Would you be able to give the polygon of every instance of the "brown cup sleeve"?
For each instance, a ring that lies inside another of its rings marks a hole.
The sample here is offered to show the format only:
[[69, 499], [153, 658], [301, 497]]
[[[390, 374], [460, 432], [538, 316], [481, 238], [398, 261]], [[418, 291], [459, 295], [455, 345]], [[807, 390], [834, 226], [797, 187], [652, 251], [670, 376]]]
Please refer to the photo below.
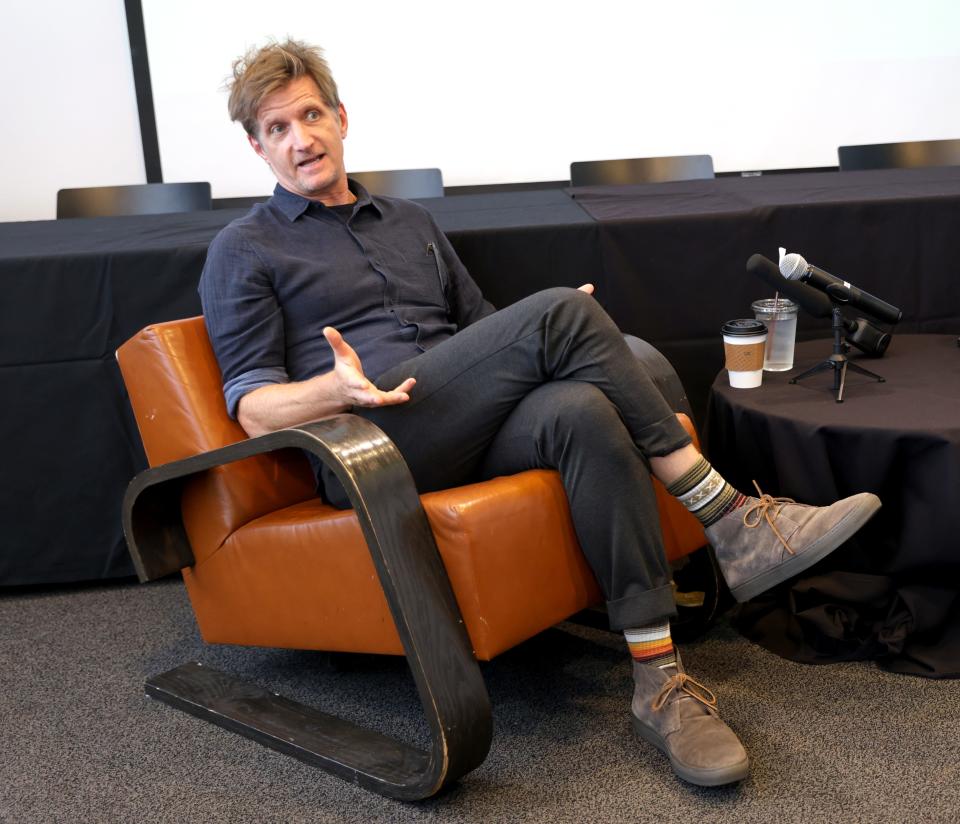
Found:
[[730, 371], [742, 372], [762, 369], [764, 360], [765, 341], [747, 344], [730, 344], [724, 340], [725, 356], [725, 366]]

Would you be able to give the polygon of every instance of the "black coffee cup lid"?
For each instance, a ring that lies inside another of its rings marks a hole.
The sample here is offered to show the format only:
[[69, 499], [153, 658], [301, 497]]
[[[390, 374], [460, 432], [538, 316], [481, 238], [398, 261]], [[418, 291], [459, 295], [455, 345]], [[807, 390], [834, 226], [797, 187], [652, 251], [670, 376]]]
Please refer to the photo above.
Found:
[[754, 319], [735, 319], [724, 323], [722, 327], [722, 334], [729, 336], [752, 336], [766, 334], [767, 328], [762, 322]]

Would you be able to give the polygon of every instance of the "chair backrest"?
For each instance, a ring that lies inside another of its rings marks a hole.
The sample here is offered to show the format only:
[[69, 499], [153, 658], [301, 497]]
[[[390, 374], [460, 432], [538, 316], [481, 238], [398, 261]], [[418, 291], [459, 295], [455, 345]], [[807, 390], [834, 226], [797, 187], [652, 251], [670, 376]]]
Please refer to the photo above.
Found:
[[185, 182], [181, 183], [164, 183], [60, 189], [57, 194], [57, 218], [96, 217], [168, 213], [211, 210], [211, 185], [207, 182]]
[[358, 172], [349, 172], [348, 176], [362, 184], [371, 194], [409, 199], [439, 197], [444, 195], [442, 175], [440, 168], [424, 168]]
[[960, 165], [960, 141], [956, 139], [842, 146], [838, 148], [839, 167], [841, 171], [926, 167]]
[[[231, 444], [247, 437], [241, 426], [227, 414], [222, 388], [222, 377], [201, 316], [148, 326], [117, 349], [117, 358], [150, 466], [156, 466]], [[215, 469], [189, 482], [189, 493], [183, 496], [184, 520], [198, 560], [216, 549], [236, 528], [272, 511], [315, 497], [315, 480], [306, 459], [298, 449], [254, 457]], [[217, 506], [206, 505], [215, 499]]]
[[572, 162], [570, 166], [571, 186], [619, 185], [701, 179], [709, 179], [714, 177], [713, 161], [711, 155], [692, 155], [688, 156], [677, 156]]

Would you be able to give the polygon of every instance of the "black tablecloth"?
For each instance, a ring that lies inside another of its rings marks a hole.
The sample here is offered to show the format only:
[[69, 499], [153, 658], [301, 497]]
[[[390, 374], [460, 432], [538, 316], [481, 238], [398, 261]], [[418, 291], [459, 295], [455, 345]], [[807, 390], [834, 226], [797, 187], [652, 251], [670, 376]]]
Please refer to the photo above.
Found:
[[126, 576], [134, 573], [120, 528], [120, 505], [127, 483], [146, 463], [113, 354], [121, 343], [150, 322], [200, 314], [196, 285], [211, 237], [239, 212], [185, 214], [0, 224], [0, 397], [0, 441], [3, 451], [0, 479], [0, 521], [5, 525], [0, 554], [0, 584], [46, 583]]
[[[722, 321], [747, 314], [750, 302], [770, 291], [744, 274], [745, 260], [757, 250], [775, 258], [777, 245], [785, 245], [905, 309], [904, 331], [960, 331], [960, 291], [954, 287], [955, 260], [960, 259], [960, 234], [952, 230], [960, 207], [960, 170], [796, 175], [591, 189], [526, 191], [463, 195], [424, 201], [489, 299], [501, 307], [546, 286], [597, 283], [597, 298], [623, 329], [653, 342], [671, 359], [688, 391], [695, 414], [702, 420], [708, 391], [722, 360], [716, 341]], [[144, 461], [112, 354], [123, 341], [147, 324], [199, 313], [196, 285], [210, 238], [241, 211], [232, 210], [175, 215], [0, 224], [0, 440], [4, 447], [0, 487], [0, 516], [7, 528], [0, 546], [0, 585], [78, 580], [128, 574], [131, 570], [119, 529], [122, 489]], [[799, 335], [821, 334], [828, 324], [803, 318]]]
[[[147, 324], [197, 315], [201, 309], [196, 289], [210, 240], [223, 226], [247, 210], [225, 210], [195, 213], [0, 224], [0, 435], [3, 451], [0, 479], [0, 520], [5, 527], [0, 546], [0, 586], [120, 577], [134, 574], [121, 532], [120, 507], [126, 484], [146, 463], [113, 354], [119, 345]], [[424, 200], [490, 300], [503, 306], [548, 285], [580, 286], [599, 265], [595, 222], [559, 189]]]
[[818, 373], [792, 385], [787, 381], [832, 353], [831, 340], [798, 344], [795, 369], [786, 373], [764, 373], [763, 386], [750, 390], [730, 389], [724, 370], [713, 384], [704, 443], [711, 459], [736, 486], [747, 491], [755, 478], [766, 492], [820, 505], [859, 491], [874, 491], [884, 503], [880, 512], [856, 537], [804, 575], [740, 608], [736, 623], [747, 636], [787, 657], [810, 663], [871, 657], [892, 670], [931, 676], [960, 676], [960, 545], [956, 517], [960, 509], [960, 354], [955, 335], [897, 335], [883, 359], [854, 357], [854, 361], [887, 379], [883, 384], [848, 371], [843, 403], [836, 403], [831, 372]]

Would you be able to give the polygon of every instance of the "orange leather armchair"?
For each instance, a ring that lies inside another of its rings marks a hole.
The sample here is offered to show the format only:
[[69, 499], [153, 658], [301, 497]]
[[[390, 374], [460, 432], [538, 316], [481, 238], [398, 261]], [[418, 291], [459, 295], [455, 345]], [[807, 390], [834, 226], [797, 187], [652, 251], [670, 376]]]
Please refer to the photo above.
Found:
[[[151, 468], [134, 478], [124, 501], [124, 532], [142, 582], [180, 570], [205, 642], [406, 655], [430, 726], [432, 742], [428, 753], [304, 706], [194, 662], [147, 680], [150, 695], [391, 797], [425, 799], [482, 762], [490, 746], [490, 705], [476, 660], [486, 660], [603, 599], [578, 546], [559, 474], [543, 469], [419, 496], [403, 459], [381, 430], [356, 415], [341, 415], [252, 439], [225, 412], [220, 373], [201, 317], [150, 326], [119, 348], [118, 359]], [[667, 557], [678, 558], [706, 544], [700, 524], [656, 483]], [[312, 451], [336, 472], [355, 507], [340, 511], [319, 499], [302, 449]], [[683, 406], [679, 382], [664, 359], [650, 347], [649, 358], [661, 385]], [[695, 439], [690, 417], [680, 414]]]

